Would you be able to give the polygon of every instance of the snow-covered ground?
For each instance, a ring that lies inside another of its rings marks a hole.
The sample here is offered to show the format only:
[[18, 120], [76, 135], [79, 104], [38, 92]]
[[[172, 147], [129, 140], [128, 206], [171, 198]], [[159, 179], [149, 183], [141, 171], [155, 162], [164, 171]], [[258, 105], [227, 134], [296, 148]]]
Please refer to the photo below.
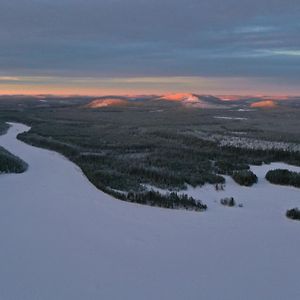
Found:
[[220, 146], [229, 146], [239, 148], [249, 149], [262, 150], [275, 150], [273, 149], [293, 152], [300, 152], [300, 144], [298, 143], [277, 142], [273, 141], [262, 140], [244, 137], [215, 135], [211, 136], [212, 141], [213, 139], [218, 142]]
[[[57, 153], [32, 147], [16, 140], [17, 133], [27, 130], [26, 126], [14, 124], [5, 136], [0, 137], [0, 144], [29, 163], [29, 170], [22, 175], [0, 175], [0, 300], [90, 300], [181, 299], [223, 299], [257, 299], [300, 299], [300, 289], [298, 271], [300, 267], [300, 222], [289, 220], [284, 216], [286, 209], [300, 205], [300, 189], [277, 186], [266, 183], [263, 177], [269, 166], [253, 167], [254, 172], [259, 176], [259, 184], [250, 188], [243, 188], [228, 180], [225, 192], [215, 192], [210, 185], [200, 189], [190, 189], [190, 193], [196, 195], [209, 205], [208, 211], [202, 213], [154, 208], [118, 201], [99, 191], [83, 176], [78, 167]], [[244, 204], [244, 208], [226, 208], [214, 202], [227, 195], [232, 196]], [[282, 165], [274, 164], [274, 168]]]
[[[210, 210], [218, 210], [223, 208], [220, 204], [220, 199], [230, 197], [234, 197], [237, 203], [238, 204], [242, 204], [248, 212], [254, 213], [255, 215], [260, 214], [262, 218], [267, 215], [272, 211], [272, 216], [275, 217], [275, 222], [284, 215], [287, 209], [295, 207], [300, 207], [300, 189], [296, 188], [270, 184], [265, 178], [266, 173], [270, 170], [277, 169], [288, 169], [296, 172], [300, 172], [300, 167], [290, 165], [283, 163], [273, 163], [260, 166], [251, 166], [251, 170], [258, 176], [258, 183], [250, 187], [240, 186], [229, 176], [222, 176], [226, 178], [226, 183], [224, 186], [224, 190], [218, 190], [217, 192], [214, 185], [207, 184], [202, 187], [198, 187], [194, 188], [189, 185], [187, 190], [181, 191], [178, 193], [184, 193], [204, 201], [209, 206]], [[266, 219], [271, 217], [270, 214]], [[300, 221], [298, 225], [300, 226]]]
[[239, 117], [235, 117], [221, 116], [214, 116], [215, 119], [219, 119], [230, 120], [246, 120], [249, 118]]
[[[237, 136], [217, 134], [209, 134], [205, 132], [199, 131], [192, 132], [187, 132], [190, 134], [204, 140], [212, 141], [218, 143], [221, 147], [226, 146], [238, 148], [260, 150], [280, 150], [294, 152], [300, 152], [300, 144], [298, 143], [284, 142], [280, 142], [264, 140], [241, 136]], [[231, 134], [238, 135], [243, 135], [248, 133], [246, 132], [230, 132]], [[225, 118], [229, 118], [231, 117], [223, 117]]]

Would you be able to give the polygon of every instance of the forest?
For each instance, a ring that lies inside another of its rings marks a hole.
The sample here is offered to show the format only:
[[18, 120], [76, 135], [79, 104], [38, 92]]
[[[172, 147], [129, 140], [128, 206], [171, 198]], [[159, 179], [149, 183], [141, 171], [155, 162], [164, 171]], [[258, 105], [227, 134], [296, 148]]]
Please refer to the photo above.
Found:
[[[124, 193], [132, 192], [145, 198], [146, 186], [155, 187], [167, 190], [177, 191], [186, 189], [188, 185], [195, 187], [210, 183], [225, 183], [224, 175], [232, 175], [239, 184], [252, 185], [256, 180], [249, 170], [249, 165], [259, 165], [276, 161], [281, 161], [300, 166], [300, 153], [276, 149], [250, 149], [224, 145], [203, 138], [197, 133], [204, 132], [206, 136], [215, 134], [238, 135], [245, 132], [247, 136], [272, 140], [276, 136], [278, 142], [287, 140], [286, 130], [289, 130], [290, 141], [296, 142], [300, 138], [297, 131], [292, 131], [292, 125], [297, 119], [289, 110], [285, 128], [277, 127], [275, 134], [273, 120], [286, 117], [282, 110], [276, 119], [273, 112], [251, 112], [253, 119], [242, 120], [224, 120], [213, 118], [217, 114], [229, 115], [229, 111], [210, 109], [203, 110], [187, 109], [168, 103], [146, 101], [139, 105], [120, 107], [109, 107], [98, 109], [85, 108], [85, 100], [64, 101], [53, 99], [41, 104], [32, 99], [24, 100], [13, 104], [3, 101], [3, 108], [0, 112], [0, 118], [4, 121], [17, 121], [31, 126], [31, 130], [18, 136], [20, 140], [32, 145], [57, 151], [65, 156], [79, 166], [90, 181], [98, 188], [116, 197], [124, 200]], [[250, 112], [230, 112], [230, 114], [243, 116]]]

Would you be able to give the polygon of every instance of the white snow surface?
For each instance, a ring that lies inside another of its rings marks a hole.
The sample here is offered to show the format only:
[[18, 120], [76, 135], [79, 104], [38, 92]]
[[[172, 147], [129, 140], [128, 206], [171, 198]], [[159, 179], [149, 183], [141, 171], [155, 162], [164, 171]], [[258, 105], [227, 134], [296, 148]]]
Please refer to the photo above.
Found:
[[[265, 300], [300, 299], [299, 271], [300, 267], [300, 222], [290, 220], [285, 217], [285, 210], [300, 205], [300, 189], [271, 185], [263, 179], [265, 172], [271, 168], [287, 167], [281, 163], [252, 168], [259, 178], [258, 184], [250, 188], [240, 187], [228, 178], [225, 192], [215, 192], [213, 186], [206, 185], [202, 188], [189, 189], [189, 193], [203, 200], [210, 208], [203, 213], [155, 208], [118, 201], [96, 189], [84, 176], [78, 167], [57, 153], [29, 146], [16, 139], [17, 134], [30, 128], [20, 124], [13, 124], [7, 134], [0, 137], [0, 145], [29, 163], [29, 170], [22, 174], [0, 175], [0, 300], [92, 300], [107, 299], [154, 300], [245, 299]], [[218, 204], [219, 199], [226, 196], [234, 196], [238, 202], [244, 204], [244, 208], [228, 208]], [[299, 172], [300, 168], [287, 166]]]
[[220, 116], [215, 116], [213, 117], [217, 119], [232, 120], [246, 120], [249, 118], [238, 117], [234, 117]]

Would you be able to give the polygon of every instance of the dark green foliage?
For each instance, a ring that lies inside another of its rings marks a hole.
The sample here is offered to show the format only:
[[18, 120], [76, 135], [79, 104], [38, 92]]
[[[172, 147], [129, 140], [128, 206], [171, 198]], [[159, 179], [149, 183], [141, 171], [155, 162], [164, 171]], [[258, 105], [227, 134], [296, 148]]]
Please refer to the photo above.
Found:
[[217, 173], [231, 175], [236, 170], [245, 170], [249, 169], [249, 165], [245, 164], [247, 163], [237, 162], [235, 161], [234, 163], [227, 159], [225, 160], [220, 160], [216, 161], [215, 165]]
[[25, 133], [18, 135], [18, 138], [29, 144], [39, 147], [51, 149], [61, 153], [66, 156], [73, 156], [79, 153], [76, 148], [76, 147], [66, 143], [59, 141], [56, 140], [50, 137], [45, 137], [34, 134], [31, 135], [29, 140], [27, 134]]
[[292, 208], [294, 209], [287, 210], [286, 214], [286, 218], [287, 217], [294, 220], [300, 220], [300, 210], [297, 208]]
[[225, 206], [232, 207], [233, 207], [237, 204], [236, 203], [233, 197], [229, 197], [231, 198], [224, 198], [220, 200], [220, 203]]
[[[140, 183], [153, 185], [161, 188], [176, 189], [184, 189], [188, 183], [193, 186], [202, 185], [206, 183], [225, 183], [224, 178], [219, 175], [215, 174], [214, 167], [210, 159], [212, 157], [210, 148], [211, 144], [198, 139], [196, 144], [185, 145], [191, 140], [184, 141], [185, 137], [178, 136], [178, 141], [173, 141], [174, 145], [169, 145], [168, 140], [166, 141], [155, 138], [152, 132], [146, 144], [143, 136], [134, 137], [134, 143], [130, 144], [130, 140], [126, 141], [115, 141], [109, 144], [104, 141], [100, 141], [101, 144], [97, 145], [95, 140], [85, 141], [85, 138], [77, 139], [77, 135], [66, 138], [62, 141], [57, 132], [49, 137], [42, 136], [30, 131], [29, 133], [24, 133], [17, 137], [30, 144], [41, 147], [48, 148], [60, 152], [79, 165], [84, 171], [93, 183], [100, 181], [106, 186], [115, 189], [119, 189], [127, 191], [131, 189], [137, 191], [141, 189]], [[207, 149], [203, 153], [204, 145]], [[200, 149], [192, 149], [197, 147], [198, 145]], [[71, 140], [75, 137], [76, 141]], [[186, 149], [182, 149], [183, 145]], [[52, 137], [54, 134], [56, 138]]]
[[193, 198], [186, 195], [179, 195], [173, 192], [169, 194], [163, 195], [158, 192], [154, 191], [148, 191], [143, 193], [139, 193], [129, 192], [126, 198], [127, 201], [136, 203], [149, 205], [152, 206], [156, 206], [165, 208], [178, 209], [184, 209], [189, 210], [202, 211], [207, 209], [206, 205], [201, 203], [201, 201], [197, 201]]
[[13, 155], [4, 149], [5, 148], [0, 147], [0, 173], [21, 173], [27, 170], [27, 164], [23, 161], [17, 157]]
[[1, 135], [5, 134], [9, 127], [10, 126], [6, 123], [2, 122], [0, 122], [0, 135]]
[[[28, 167], [26, 163], [6, 150], [2, 147], [0, 145], [0, 173], [21, 173], [25, 171], [26, 171], [27, 167]], [[8, 123], [0, 122], [0, 135], [5, 134], [9, 127]]]
[[232, 178], [239, 184], [245, 186], [251, 186], [256, 183], [257, 183], [257, 176], [250, 170], [242, 170], [240, 171], [234, 171], [232, 175]]
[[275, 169], [277, 170], [272, 170], [267, 173], [266, 175], [266, 179], [270, 182], [274, 184], [287, 185], [296, 187], [300, 187], [300, 173], [290, 171], [286, 169]]

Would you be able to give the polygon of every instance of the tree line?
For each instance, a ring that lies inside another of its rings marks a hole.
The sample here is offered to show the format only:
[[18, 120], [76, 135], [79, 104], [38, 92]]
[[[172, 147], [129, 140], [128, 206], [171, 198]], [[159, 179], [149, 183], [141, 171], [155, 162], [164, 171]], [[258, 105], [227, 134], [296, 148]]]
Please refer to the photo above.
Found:
[[300, 173], [287, 170], [288, 169], [276, 169], [274, 170], [270, 170], [266, 175], [266, 179], [270, 182], [274, 184], [287, 185], [297, 187], [299, 188], [300, 186]]

